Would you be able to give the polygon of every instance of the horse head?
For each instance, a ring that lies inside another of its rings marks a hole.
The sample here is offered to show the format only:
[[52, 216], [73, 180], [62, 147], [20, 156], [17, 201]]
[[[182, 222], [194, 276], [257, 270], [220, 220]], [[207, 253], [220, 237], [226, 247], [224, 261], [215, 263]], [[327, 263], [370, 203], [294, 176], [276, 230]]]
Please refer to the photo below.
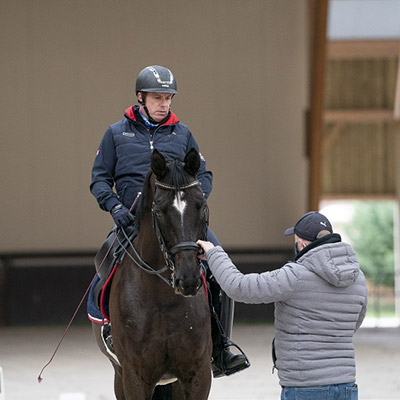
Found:
[[194, 296], [202, 285], [200, 262], [198, 258], [199, 248], [196, 243], [197, 239], [205, 238], [208, 225], [208, 207], [199, 182], [196, 177], [200, 166], [200, 155], [193, 147], [186, 155], [183, 162], [178, 160], [168, 161], [157, 150], [153, 151], [151, 159], [151, 168], [154, 175], [154, 192], [152, 208], [154, 227], [163, 252], [168, 263], [173, 267], [173, 282], [176, 293], [186, 296]]

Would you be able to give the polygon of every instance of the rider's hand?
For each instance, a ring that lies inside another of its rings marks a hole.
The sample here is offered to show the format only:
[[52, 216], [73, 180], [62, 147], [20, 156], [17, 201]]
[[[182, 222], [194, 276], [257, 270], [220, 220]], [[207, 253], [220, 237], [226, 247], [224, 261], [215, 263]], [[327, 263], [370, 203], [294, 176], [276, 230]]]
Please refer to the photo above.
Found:
[[134, 222], [134, 218], [133, 216], [127, 208], [121, 204], [118, 204], [112, 208], [110, 212], [114, 221], [118, 228], [125, 228], [130, 225]]
[[214, 246], [211, 242], [199, 240], [196, 242], [199, 246], [200, 245], [204, 252], [204, 254], [200, 254], [198, 257], [203, 260], [207, 260], [206, 255], [209, 250], [215, 247]]

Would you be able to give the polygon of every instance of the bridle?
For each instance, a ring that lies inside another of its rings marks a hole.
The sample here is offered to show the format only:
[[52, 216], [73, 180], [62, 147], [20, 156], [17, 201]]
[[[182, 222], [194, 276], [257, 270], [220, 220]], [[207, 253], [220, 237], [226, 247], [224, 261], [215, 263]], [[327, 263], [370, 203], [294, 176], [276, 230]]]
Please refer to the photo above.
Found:
[[[180, 242], [168, 250], [166, 245], [165, 240], [162, 234], [156, 212], [155, 213], [154, 207], [155, 203], [153, 202], [152, 212], [153, 218], [153, 222], [154, 230], [158, 239], [162, 253], [167, 264], [173, 272], [175, 268], [172, 257], [179, 252], [185, 250], [193, 250], [199, 253], [201, 252], [201, 248], [196, 242], [186, 241]], [[155, 180], [155, 186], [160, 188], [163, 190], [182, 191], [197, 187], [202, 184], [197, 180], [189, 184], [182, 186], [178, 187], [171, 185]], [[208, 225], [209, 223], [208, 208], [207, 206], [206, 213], [207, 213], [206, 217], [204, 230], [203, 234], [203, 238], [206, 238]]]
[[[159, 277], [170, 286], [174, 288], [174, 282], [172, 275], [170, 280], [160, 275], [169, 270], [174, 274], [175, 266], [173, 259], [173, 257], [178, 253], [185, 250], [193, 250], [200, 254], [202, 250], [197, 243], [190, 241], [181, 241], [170, 249], [167, 248], [166, 243], [161, 231], [159, 221], [154, 207], [155, 203], [153, 200], [152, 209], [153, 228], [159, 243], [159, 246], [165, 260], [166, 264], [163, 268], [156, 270], [143, 260], [133, 245], [132, 241], [127, 236], [127, 235], [123, 229], [123, 232], [136, 258], [133, 258], [127, 251], [126, 253], [132, 260], [135, 264], [147, 273], [155, 275]], [[183, 191], [200, 186], [201, 184], [198, 180], [186, 185], [177, 187], [155, 180], [155, 186], [164, 190]], [[205, 210], [206, 214], [203, 238], [204, 240], [207, 236], [207, 231], [209, 223], [209, 213], [207, 205]], [[199, 268], [202, 268], [202, 263], [198, 258]]]

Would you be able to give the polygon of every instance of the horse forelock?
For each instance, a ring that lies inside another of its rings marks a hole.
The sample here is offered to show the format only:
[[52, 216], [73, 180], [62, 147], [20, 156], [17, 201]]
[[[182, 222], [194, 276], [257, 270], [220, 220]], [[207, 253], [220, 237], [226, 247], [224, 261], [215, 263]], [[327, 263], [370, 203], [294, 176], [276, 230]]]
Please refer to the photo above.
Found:
[[[193, 179], [189, 173], [185, 171], [184, 167], [184, 163], [178, 160], [175, 160], [168, 162], [168, 172], [164, 178], [160, 179], [162, 182], [167, 184], [175, 188], [175, 192], [180, 191], [180, 188], [190, 183]], [[152, 206], [153, 198], [153, 190], [151, 182], [155, 177], [151, 170], [150, 170], [146, 176], [143, 186], [142, 193], [135, 214], [135, 222], [138, 228], [140, 228], [140, 223], [146, 212], [150, 211]]]
[[169, 174], [167, 174], [165, 183], [167, 183], [175, 188], [175, 191], [179, 191], [181, 187], [182, 187], [190, 183], [190, 176], [184, 169], [184, 165], [180, 160], [175, 160], [168, 163], [169, 170]]

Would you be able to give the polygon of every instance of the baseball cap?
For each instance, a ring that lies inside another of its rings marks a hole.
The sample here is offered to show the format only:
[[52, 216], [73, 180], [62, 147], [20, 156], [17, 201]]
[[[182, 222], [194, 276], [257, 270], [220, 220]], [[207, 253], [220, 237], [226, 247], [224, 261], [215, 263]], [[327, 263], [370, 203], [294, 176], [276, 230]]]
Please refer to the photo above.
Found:
[[289, 228], [285, 230], [285, 237], [294, 234], [306, 240], [313, 241], [317, 239], [317, 235], [323, 230], [326, 230], [333, 234], [332, 226], [330, 222], [325, 216], [320, 213], [315, 211], [311, 211], [303, 215], [297, 222], [294, 227]]

